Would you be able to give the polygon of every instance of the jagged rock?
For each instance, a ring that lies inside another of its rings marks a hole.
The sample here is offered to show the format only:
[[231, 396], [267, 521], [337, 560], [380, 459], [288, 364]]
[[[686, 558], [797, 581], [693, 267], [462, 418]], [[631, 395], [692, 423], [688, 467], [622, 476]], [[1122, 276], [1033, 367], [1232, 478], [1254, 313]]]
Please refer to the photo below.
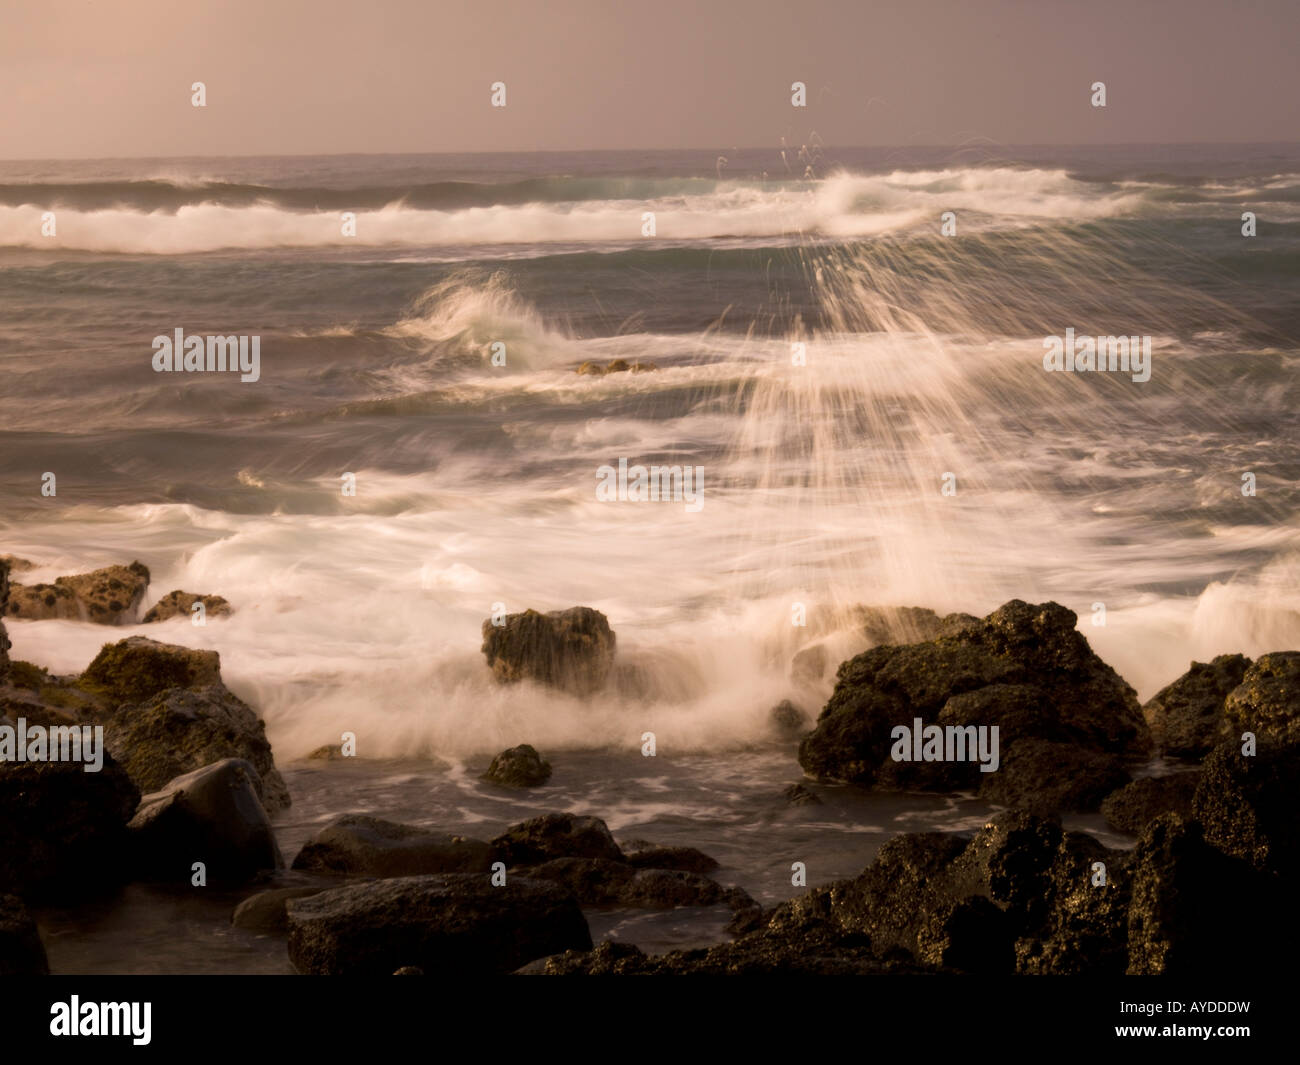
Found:
[[0, 976], [46, 976], [49, 972], [47, 957], [36, 923], [19, 898], [13, 895], [0, 894]]
[[1201, 776], [1192, 803], [1194, 817], [1204, 825], [1204, 840], [1227, 854], [1240, 858], [1257, 870], [1292, 877], [1300, 876], [1300, 821], [1294, 810], [1296, 781], [1300, 780], [1300, 743], [1282, 744], [1265, 739], [1260, 741], [1255, 756], [1242, 755], [1242, 745], [1234, 741], [1218, 745], [1203, 762]]
[[114, 565], [87, 573], [57, 578], [54, 584], [38, 584], [30, 586], [11, 584], [8, 615], [30, 620], [62, 619], [81, 620], [110, 625], [128, 624], [134, 622], [137, 609], [145, 594], [150, 578], [148, 568], [137, 561], [128, 566]]
[[[1076, 627], [1076, 614], [1057, 604], [1030, 605], [1014, 599], [981, 621], [956, 623], [930, 642], [903, 646], [881, 646], [859, 655], [840, 666], [835, 690], [812, 731], [800, 744], [800, 765], [815, 778], [894, 788], [958, 789], [977, 785], [1012, 791], [1011, 780], [991, 785], [987, 778], [1005, 774], [1019, 744], [1032, 740], [1069, 745], [1080, 751], [1134, 759], [1149, 751], [1150, 737], [1132, 688], [1094, 654]], [[976, 762], [893, 762], [891, 731], [897, 725], [911, 726], [916, 717], [924, 724], [999, 726], [1002, 767], [995, 773], [981, 775]], [[1037, 758], [1021, 757], [1019, 766], [1028, 769]]]
[[363, 815], [343, 815], [327, 825], [306, 842], [293, 862], [292, 869], [355, 876], [396, 877], [448, 872], [488, 872], [494, 857], [488, 843], [457, 835], [444, 834]]
[[126, 876], [126, 827], [140, 798], [139, 792], [123, 768], [106, 753], [99, 772], [86, 772], [83, 762], [0, 762], [0, 891], [47, 902], [57, 898], [74, 900], [118, 886]]
[[796, 806], [823, 805], [822, 800], [813, 792], [801, 783], [793, 783], [785, 788], [781, 794], [789, 805]]
[[1237, 739], [1246, 731], [1254, 732], [1258, 737], [1274, 739], [1286, 743], [1300, 742], [1300, 650], [1263, 654], [1247, 669], [1239, 686], [1229, 693], [1224, 702], [1224, 713], [1230, 734]]
[[494, 887], [487, 876], [475, 874], [442, 874], [381, 880], [342, 887], [289, 903], [289, 956], [298, 971], [306, 974], [385, 975], [410, 965], [432, 975], [459, 977], [512, 972], [531, 960], [567, 950], [590, 950], [592, 940], [577, 901], [556, 884], [512, 876], [504, 886]]
[[348, 757], [344, 755], [340, 744], [329, 744], [314, 749], [304, 757], [309, 760], [318, 761], [337, 761]]
[[522, 744], [502, 752], [494, 757], [483, 779], [506, 787], [523, 788], [540, 786], [548, 781], [552, 772], [550, 764], [542, 759], [538, 752], [530, 745]]
[[494, 625], [490, 619], [482, 624], [483, 652], [495, 678], [503, 684], [529, 679], [579, 695], [588, 695], [605, 685], [613, 663], [616, 639], [604, 615], [586, 606], [543, 614], [532, 610], [506, 616], [502, 625]]
[[988, 802], [1044, 814], [1060, 811], [1095, 811], [1110, 793], [1128, 782], [1129, 777], [1119, 756], [1093, 753], [1067, 744], [1027, 738], [1015, 742], [1006, 752], [997, 771], [983, 775], [978, 795]]
[[1108, 825], [1116, 830], [1134, 835], [1140, 834], [1147, 824], [1161, 814], [1173, 812], [1191, 818], [1193, 796], [1200, 779], [1200, 771], [1177, 773], [1162, 777], [1151, 777], [1135, 780], [1112, 793], [1101, 803], [1101, 811]]
[[513, 826], [500, 836], [491, 841], [491, 847], [509, 866], [541, 864], [556, 858], [591, 858], [625, 862], [624, 855], [610, 833], [604, 821], [594, 817], [552, 813]]
[[773, 730], [780, 738], [787, 740], [797, 740], [810, 729], [812, 723], [808, 716], [791, 701], [787, 699], [773, 707], [769, 714], [769, 720]]
[[605, 368], [598, 363], [588, 360], [580, 364], [575, 373], [582, 375], [595, 375], [599, 376], [605, 374]]
[[83, 673], [80, 682], [81, 686], [117, 704], [140, 702], [172, 688], [203, 687], [220, 681], [218, 652], [161, 643], [139, 635], [105, 645]]
[[176, 616], [192, 617], [194, 603], [202, 603], [205, 618], [229, 616], [232, 610], [227, 600], [218, 595], [189, 593], [177, 589], [164, 596], [148, 610], [142, 620], [144, 624], [164, 621]]
[[283, 865], [269, 820], [257, 796], [255, 768], [245, 760], [228, 758], [173, 779], [163, 790], [144, 796], [130, 824], [138, 868], [149, 878], [190, 883], [193, 863], [204, 862], [208, 884], [244, 883], [262, 871], [281, 869]]
[[1240, 654], [1217, 656], [1210, 664], [1192, 662], [1188, 672], [1161, 690], [1146, 703], [1143, 710], [1155, 743], [1169, 756], [1181, 758], [1201, 758], [1221, 739], [1226, 720], [1224, 716], [1224, 700], [1241, 682], [1252, 661]]
[[299, 886], [271, 889], [257, 893], [242, 901], [235, 909], [231, 922], [234, 926], [256, 934], [285, 935], [288, 930], [287, 903], [292, 899], [309, 897], [320, 893], [324, 888], [317, 886]]

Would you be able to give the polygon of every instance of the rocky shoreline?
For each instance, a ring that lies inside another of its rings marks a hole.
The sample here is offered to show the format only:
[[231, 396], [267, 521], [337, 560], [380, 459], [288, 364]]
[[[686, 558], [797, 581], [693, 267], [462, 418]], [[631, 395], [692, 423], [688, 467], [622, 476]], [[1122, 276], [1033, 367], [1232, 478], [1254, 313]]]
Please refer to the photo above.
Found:
[[[289, 959], [300, 973], [981, 973], [1191, 974], [1274, 961], [1300, 938], [1300, 922], [1287, 902], [1300, 880], [1299, 822], [1286, 795], [1300, 770], [1300, 652], [1222, 656], [1191, 668], [1146, 702], [1092, 651], [1068, 608], [1011, 601], [984, 618], [908, 608], [858, 608], [847, 616], [855, 653], [824, 624], [790, 661], [790, 697], [773, 709], [773, 738], [798, 742], [798, 765], [812, 781], [883, 791], [974, 795], [1000, 810], [973, 836], [936, 832], [895, 835], [864, 871], [764, 910], [743, 889], [712, 878], [717, 861], [692, 847], [615, 839], [602, 819], [559, 811], [530, 818], [487, 840], [357, 814], [335, 817], [286, 862], [272, 823], [292, 802], [257, 712], [224, 686], [218, 654], [134, 636], [106, 644], [81, 674], [62, 677], [9, 657], [9, 641], [0, 622], [0, 726], [44, 739], [101, 729], [104, 750], [98, 771], [68, 760], [0, 760], [0, 973], [43, 973], [49, 969], [31, 906], [88, 904], [137, 881], [244, 892], [231, 918], [237, 928], [284, 939]], [[498, 684], [537, 683], [588, 699], [620, 681], [616, 634], [599, 611], [576, 608], [493, 617], [482, 624], [485, 667]], [[131, 625], [194, 614], [220, 620], [232, 610], [222, 597], [173, 590], [140, 618], [150, 572], [138, 562], [28, 586], [9, 582], [23, 560], [0, 557], [0, 617]], [[612, 909], [668, 910], [682, 906], [726, 908], [733, 940], [709, 948], [652, 955], [617, 940], [593, 944], [585, 913]], [[996, 760], [898, 757], [898, 726], [961, 739], [987, 729], [1000, 744]], [[499, 789], [535, 788], [563, 769], [520, 738], [490, 764], [483, 778]], [[1115, 831], [1137, 839], [1129, 850], [1062, 828], [1062, 814], [1098, 811]], [[815, 722], [804, 711], [834, 670], [833, 686]], [[792, 806], [818, 802], [815, 793], [797, 783], [785, 793]], [[345, 756], [331, 744], [320, 757]]]

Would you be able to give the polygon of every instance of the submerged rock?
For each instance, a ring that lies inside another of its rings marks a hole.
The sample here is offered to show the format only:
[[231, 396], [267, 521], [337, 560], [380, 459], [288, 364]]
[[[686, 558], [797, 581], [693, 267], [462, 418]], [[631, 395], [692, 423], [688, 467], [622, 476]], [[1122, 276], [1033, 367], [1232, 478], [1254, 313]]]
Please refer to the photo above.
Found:
[[793, 783], [786, 787], [781, 794], [789, 805], [794, 806], [824, 805], [822, 800], [802, 783]]
[[142, 619], [142, 623], [152, 623], [164, 621], [176, 616], [192, 617], [194, 604], [202, 603], [205, 618], [230, 616], [232, 610], [228, 601], [219, 595], [190, 593], [179, 590], [175, 590], [164, 596], [148, 610]]
[[548, 781], [552, 772], [550, 764], [544, 761], [532, 745], [522, 744], [502, 752], [494, 757], [482, 779], [507, 787], [523, 788], [540, 786]]
[[12, 895], [0, 894], [0, 977], [11, 976], [44, 976], [49, 974], [48, 960], [36, 923], [19, 898]]
[[150, 580], [149, 570], [137, 560], [128, 566], [114, 565], [83, 574], [60, 577], [52, 584], [21, 585], [12, 583], [7, 609], [8, 615], [29, 620], [63, 619], [80, 620], [109, 625], [132, 624]]
[[363, 815], [343, 815], [323, 828], [304, 844], [291, 866], [296, 870], [355, 876], [396, 877], [448, 872], [488, 872], [494, 856], [488, 843], [457, 835], [445, 834]]
[[1209, 663], [1192, 662], [1188, 672], [1161, 690], [1146, 703], [1143, 710], [1155, 743], [1166, 754], [1173, 757], [1193, 759], [1203, 757], [1222, 738], [1225, 725], [1224, 704], [1226, 696], [1240, 684], [1251, 662], [1245, 655], [1220, 655]]
[[255, 894], [242, 901], [235, 909], [231, 921], [234, 926], [256, 934], [277, 935], [287, 934], [288, 928], [287, 904], [292, 899], [311, 897], [326, 889], [319, 886], [299, 886], [272, 889]]
[[720, 865], [715, 859], [694, 847], [684, 846], [661, 846], [638, 840], [620, 844], [627, 863], [637, 868], [675, 870], [698, 873], [709, 873]]
[[797, 740], [810, 730], [812, 723], [809, 717], [790, 700], [786, 699], [773, 707], [769, 714], [769, 722], [776, 735], [787, 740]]
[[604, 615], [586, 606], [543, 614], [532, 610], [506, 616], [502, 625], [494, 625], [490, 619], [482, 623], [483, 652], [495, 678], [503, 684], [528, 679], [578, 695], [587, 695], [604, 686], [613, 663], [616, 638]]
[[150, 878], [190, 884], [193, 863], [203, 862], [208, 883], [226, 884], [246, 882], [261, 871], [280, 869], [283, 865], [271, 825], [255, 789], [256, 770], [246, 761], [229, 758], [173, 779], [163, 790], [144, 796], [130, 824], [138, 869]]
[[552, 813], [513, 826], [504, 833], [491, 841], [491, 848], [510, 866], [539, 864], [558, 858], [589, 858], [624, 863], [625, 857], [603, 820], [594, 817]]
[[289, 957], [298, 971], [305, 974], [386, 975], [405, 967], [416, 967], [431, 975], [462, 977], [512, 972], [532, 959], [569, 950], [589, 950], [592, 943], [585, 918], [573, 897], [556, 884], [512, 876], [504, 886], [494, 887], [487, 876], [472, 874], [443, 874], [382, 880], [347, 886], [289, 902]]

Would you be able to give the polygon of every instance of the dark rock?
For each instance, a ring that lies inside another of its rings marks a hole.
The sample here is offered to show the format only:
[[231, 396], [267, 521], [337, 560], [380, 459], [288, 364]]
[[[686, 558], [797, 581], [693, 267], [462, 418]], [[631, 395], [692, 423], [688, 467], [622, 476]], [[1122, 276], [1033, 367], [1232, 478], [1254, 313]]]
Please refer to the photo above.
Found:
[[289, 957], [298, 971], [306, 974], [387, 975], [402, 967], [415, 966], [430, 974], [458, 977], [512, 972], [530, 960], [572, 949], [590, 950], [591, 941], [585, 918], [575, 900], [558, 885], [512, 876], [504, 886], [494, 887], [486, 875], [445, 874], [375, 881], [347, 886], [289, 902]]
[[309, 897], [323, 891], [322, 887], [299, 886], [273, 889], [257, 893], [239, 903], [232, 916], [232, 924], [236, 927], [258, 934], [285, 935], [288, 929], [287, 904], [290, 899]]
[[137, 561], [128, 566], [115, 565], [88, 573], [56, 578], [55, 584], [12, 585], [7, 610], [9, 615], [30, 620], [41, 620], [57, 618], [80, 620], [109, 625], [120, 625], [134, 622], [137, 609], [145, 594], [150, 578], [148, 568]]
[[100, 772], [86, 772], [82, 763], [58, 761], [50, 762], [0, 762], [0, 891], [48, 902], [58, 898], [74, 900], [118, 886], [125, 877], [126, 826], [139, 802], [139, 792], [123, 768], [106, 753]]
[[781, 794], [788, 804], [794, 806], [823, 805], [822, 800], [802, 783], [793, 783], [785, 788]]
[[293, 862], [293, 869], [353, 876], [398, 877], [437, 873], [488, 872], [494, 856], [488, 843], [457, 835], [444, 834], [363, 815], [344, 815], [325, 826], [305, 844]]
[[4, 683], [7, 679], [10, 672], [10, 661], [8, 652], [12, 645], [8, 637], [2, 620], [6, 613], [10, 590], [9, 577], [10, 567], [7, 559], [11, 556], [5, 556], [0, 562], [0, 683]]
[[604, 821], [594, 817], [552, 813], [513, 826], [490, 843], [492, 848], [509, 866], [541, 864], [555, 858], [597, 858], [621, 863], [626, 860]]
[[28, 912], [20, 899], [12, 895], [0, 895], [0, 976], [46, 976], [49, 972], [47, 957], [35, 921]]
[[134, 704], [150, 698], [172, 688], [202, 687], [219, 682], [219, 655], [215, 652], [162, 643], [139, 635], [104, 646], [82, 675], [80, 682], [82, 687], [116, 704]]
[[1263, 654], [1247, 669], [1239, 686], [1229, 693], [1224, 702], [1224, 713], [1232, 738], [1239, 740], [1242, 733], [1250, 731], [1260, 738], [1270, 738], [1287, 744], [1300, 742], [1300, 650]]
[[707, 873], [717, 868], [719, 863], [710, 856], [695, 848], [687, 846], [659, 846], [641, 841], [634, 841], [620, 845], [626, 862], [634, 867], [684, 871], [698, 873]]
[[483, 779], [506, 787], [523, 788], [540, 786], [548, 781], [552, 772], [550, 764], [542, 759], [538, 752], [530, 745], [522, 744], [502, 752], [493, 759]]
[[128, 827], [133, 834], [138, 868], [148, 877], [189, 884], [194, 862], [203, 862], [209, 884], [244, 883], [262, 871], [280, 869], [283, 865], [267, 815], [256, 795], [256, 769], [246, 761], [230, 758], [173, 779], [163, 790], [144, 796]]
[[812, 723], [809, 717], [791, 701], [787, 699], [773, 707], [769, 714], [769, 720], [773, 730], [780, 738], [793, 741], [797, 740], [811, 728]]
[[164, 596], [150, 608], [142, 619], [142, 623], [151, 623], [164, 621], [176, 616], [192, 617], [194, 603], [202, 603], [205, 618], [230, 616], [232, 610], [227, 600], [220, 596], [189, 593], [176, 589]]
[[1140, 834], [1147, 824], [1163, 813], [1175, 813], [1190, 818], [1192, 813], [1192, 799], [1200, 779], [1200, 771], [1177, 773], [1162, 777], [1149, 777], [1133, 781], [1112, 793], [1101, 803], [1101, 811], [1108, 825], [1118, 831], [1136, 835]]
[[1241, 744], [1235, 741], [1219, 745], [1206, 757], [1192, 806], [1194, 816], [1204, 825], [1204, 840], [1227, 854], [1243, 859], [1256, 870], [1291, 877], [1300, 876], [1300, 821], [1294, 810], [1296, 781], [1300, 780], [1300, 744], [1283, 744], [1261, 739], [1255, 756], [1242, 755]]
[[424, 970], [414, 966], [404, 966], [394, 971], [393, 975], [425, 976]]
[[[1070, 745], [1081, 751], [1133, 759], [1146, 754], [1150, 746], [1149, 733], [1132, 688], [1094, 654], [1076, 627], [1077, 615], [1053, 602], [1035, 606], [1014, 600], [978, 622], [956, 621], [928, 643], [876, 647], [840, 665], [836, 686], [813, 731], [800, 744], [800, 765], [815, 778], [894, 788], [957, 789], [976, 785], [1013, 790], [1007, 770], [1017, 745], [1033, 740]], [[894, 762], [890, 756], [892, 728], [911, 725], [916, 717], [926, 725], [999, 725], [1002, 765], [997, 773], [980, 774], [976, 762]], [[1021, 757], [1018, 768], [1028, 769], [1048, 751], [1040, 747], [1034, 759]], [[980, 777], [1009, 777], [1002, 785], [991, 785]], [[1077, 802], [1073, 788], [1061, 790], [1064, 798]], [[1085, 767], [1105, 778], [1100, 764]]]
[[1250, 659], [1238, 654], [1217, 656], [1210, 664], [1192, 662], [1188, 672], [1160, 691], [1145, 704], [1143, 711], [1157, 746], [1172, 757], [1197, 759], [1204, 756], [1221, 739], [1225, 724], [1224, 703], [1226, 696], [1239, 685], [1251, 664]]
[[506, 616], [503, 625], [493, 625], [490, 619], [482, 624], [483, 652], [495, 678], [503, 684], [528, 679], [579, 695], [590, 694], [603, 686], [608, 678], [614, 657], [616, 638], [603, 614], [586, 606], [544, 614], [531, 610]]
[[1068, 744], [1025, 738], [1013, 744], [1003, 756], [999, 770], [983, 775], [979, 796], [989, 802], [1041, 814], [1063, 811], [1094, 811], [1111, 792], [1128, 782], [1129, 777], [1119, 756], [1093, 753]]
[[698, 873], [671, 869], [648, 868], [637, 870], [621, 892], [618, 903], [625, 906], [659, 909], [667, 909], [683, 906], [727, 905], [734, 910], [750, 910], [756, 905], [753, 899], [740, 887], [725, 887], [710, 878]]
[[966, 614], [954, 614], [944, 617], [927, 608], [888, 606], [859, 606], [851, 612], [866, 639], [874, 646], [890, 644], [913, 644], [932, 640], [941, 635], [957, 631], [971, 623], [978, 623], [978, 619]]

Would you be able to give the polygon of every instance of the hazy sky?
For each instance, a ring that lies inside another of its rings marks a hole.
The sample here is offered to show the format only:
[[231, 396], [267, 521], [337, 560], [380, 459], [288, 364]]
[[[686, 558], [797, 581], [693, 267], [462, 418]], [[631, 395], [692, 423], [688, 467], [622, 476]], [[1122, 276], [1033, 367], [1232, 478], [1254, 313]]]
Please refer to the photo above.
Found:
[[[817, 134], [830, 145], [1249, 141], [1300, 140], [1300, 0], [888, 0], [468, 0], [0, 0], [0, 156], [7, 158], [768, 146]], [[790, 86], [796, 79], [808, 85], [808, 108], [792, 108]], [[1108, 107], [1090, 107], [1090, 84], [1106, 82]], [[490, 85], [506, 82], [507, 107], [490, 107]], [[207, 108], [190, 106], [192, 82], [206, 82]]]

